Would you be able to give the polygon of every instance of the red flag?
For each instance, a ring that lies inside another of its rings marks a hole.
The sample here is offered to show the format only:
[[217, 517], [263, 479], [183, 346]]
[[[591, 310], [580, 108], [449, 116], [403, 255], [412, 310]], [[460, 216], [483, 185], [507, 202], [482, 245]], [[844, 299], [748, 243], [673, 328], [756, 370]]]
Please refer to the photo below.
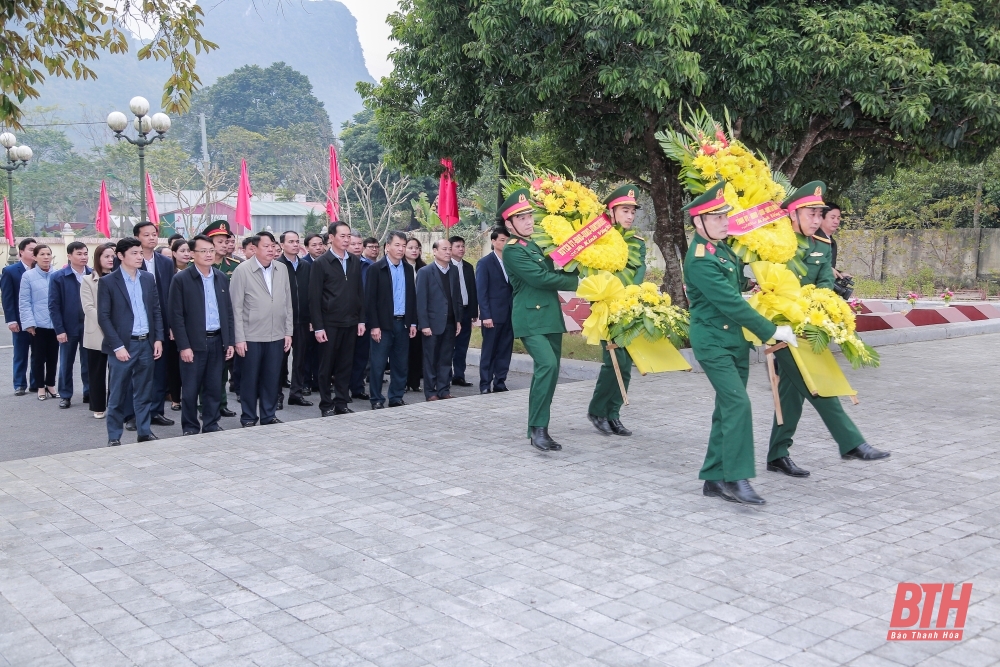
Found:
[[440, 162], [446, 168], [440, 177], [437, 212], [444, 227], [448, 228], [456, 224], [459, 220], [459, 215], [457, 199], [457, 183], [455, 179], [452, 159], [443, 157]]
[[13, 247], [15, 240], [13, 226], [13, 222], [8, 200], [4, 196], [4, 229], [6, 241], [9, 247]]
[[96, 230], [107, 238], [111, 238], [110, 232], [110, 228], [112, 208], [107, 190], [105, 181], [102, 180], [98, 207], [95, 222], [95, 226]]
[[147, 219], [151, 221], [155, 225], [159, 228], [160, 221], [150, 174], [147, 171], [146, 176], [146, 195]]
[[328, 218], [331, 222], [339, 220], [339, 188], [342, 184], [342, 180], [340, 175], [337, 155], [334, 146], [330, 144], [329, 151], [329, 186], [327, 196], [326, 211]]
[[241, 165], [241, 172], [238, 190], [235, 215], [235, 225], [237, 232], [249, 231], [252, 229], [251, 214], [251, 198], [253, 194], [251, 190], [247, 165], [244, 158]]

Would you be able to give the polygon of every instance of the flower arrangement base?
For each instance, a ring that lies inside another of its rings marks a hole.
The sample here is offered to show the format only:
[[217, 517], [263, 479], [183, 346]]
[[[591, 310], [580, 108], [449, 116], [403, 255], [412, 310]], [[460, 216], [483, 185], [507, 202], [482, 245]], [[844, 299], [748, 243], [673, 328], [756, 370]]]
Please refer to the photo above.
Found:
[[918, 326], [952, 323], [967, 322], [972, 321], [958, 309], [951, 307], [944, 307], [942, 308], [915, 308], [911, 310], [905, 315], [906, 319]]
[[827, 397], [844, 396], [856, 397], [857, 393], [851, 386], [832, 353], [828, 348], [818, 353], [814, 352], [807, 340], [800, 338], [798, 347], [788, 348], [800, 372], [808, 390], [815, 396]]
[[856, 331], [860, 333], [862, 332], [906, 328], [916, 326], [901, 313], [883, 313], [861, 314], [856, 316]]
[[651, 342], [643, 336], [639, 336], [626, 347], [632, 359], [634, 364], [641, 374], [675, 371], [692, 371], [691, 366], [669, 340], [664, 338]]
[[1000, 309], [990, 304], [981, 304], [977, 305], [957, 305], [953, 307], [961, 312], [972, 321], [1000, 318]]

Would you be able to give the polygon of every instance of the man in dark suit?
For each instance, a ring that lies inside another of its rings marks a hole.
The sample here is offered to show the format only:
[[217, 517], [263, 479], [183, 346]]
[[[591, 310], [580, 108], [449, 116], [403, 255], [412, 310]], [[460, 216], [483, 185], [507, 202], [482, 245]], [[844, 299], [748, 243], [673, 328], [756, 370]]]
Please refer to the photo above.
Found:
[[466, 369], [466, 361], [472, 329], [472, 322], [479, 319], [479, 309], [475, 270], [472, 264], [464, 260], [466, 249], [465, 240], [459, 236], [452, 236], [449, 240], [451, 244], [451, 262], [458, 270], [458, 277], [461, 294], [461, 309], [462, 317], [458, 320], [461, 327], [460, 333], [456, 336], [452, 364], [452, 384], [463, 387], [473, 386], [465, 377]]
[[[170, 332], [170, 322], [168, 314], [168, 302], [171, 283], [175, 269], [173, 261], [154, 251], [159, 241], [158, 228], [152, 221], [136, 224], [133, 229], [134, 236], [140, 241], [143, 259], [141, 269], [151, 274], [155, 282], [155, 293], [159, 300], [159, 305], [163, 321], [164, 331]], [[149, 394], [151, 423], [164, 426], [173, 425], [174, 421], [164, 415], [164, 403], [167, 390], [167, 372], [166, 358], [161, 356], [156, 359], [154, 366], [152, 388]]]
[[[351, 397], [369, 401], [369, 396], [365, 391], [366, 372], [369, 366], [370, 348], [371, 342], [369, 329], [366, 329], [365, 333], [356, 339], [350, 387]], [[368, 272], [378, 258], [379, 250], [378, 240], [373, 237], [368, 237], [362, 241], [360, 253], [357, 255], [361, 263], [362, 285], [366, 287]], [[360, 233], [355, 230], [352, 234], [352, 246], [360, 237]]]
[[[303, 396], [309, 396], [313, 391], [318, 392], [319, 345], [312, 332], [312, 326], [310, 322], [310, 332], [305, 354], [305, 370]], [[327, 252], [327, 242], [325, 238], [329, 235], [325, 234], [311, 234], [305, 237], [304, 242], [306, 253], [303, 259], [311, 267], [315, 260]]]
[[[0, 296], [7, 325], [12, 334], [13, 352], [13, 384], [16, 396], [24, 395], [29, 388], [33, 393], [37, 389], [34, 374], [29, 365], [31, 334], [23, 330], [20, 324], [19, 299], [20, 285], [24, 272], [34, 267], [34, 248], [37, 244], [34, 238], [24, 238], [18, 245], [19, 262], [4, 268], [0, 277]], [[30, 386], [27, 381], [27, 377], [30, 372]]]
[[507, 230], [497, 228], [490, 235], [493, 250], [478, 262], [476, 268], [476, 281], [480, 316], [482, 325], [482, 344], [480, 360], [480, 393], [508, 391], [505, 384], [510, 364], [514, 338], [511, 317], [513, 293], [502, 259], [502, 252], [509, 238]]
[[161, 359], [164, 333], [160, 304], [154, 279], [140, 268], [144, 265], [140, 240], [131, 237], [122, 239], [116, 244], [116, 254], [120, 262], [120, 267], [100, 280], [98, 287], [98, 323], [104, 336], [102, 351], [108, 355], [110, 396], [106, 416], [108, 435], [108, 446], [120, 446], [126, 405], [133, 404], [139, 443], [158, 439], [150, 430], [150, 395], [155, 360]]
[[81, 376], [83, 387], [83, 402], [89, 402], [89, 378], [88, 357], [82, 347], [84, 316], [81, 299], [81, 284], [86, 275], [91, 274], [91, 269], [86, 266], [89, 252], [85, 243], [74, 241], [67, 245], [68, 266], [56, 272], [50, 281], [49, 292], [49, 313], [59, 344], [59, 362], [58, 391], [60, 398], [59, 407], [65, 409], [70, 407], [73, 394], [73, 370], [78, 350], [81, 357]]
[[[197, 235], [189, 243], [193, 251], [192, 265], [174, 276], [169, 296], [172, 330], [180, 356], [182, 424], [183, 435], [223, 431], [219, 424], [222, 388], [218, 381], [225, 363], [234, 353], [234, 324], [228, 277], [214, 267], [214, 242], [205, 235]], [[200, 395], [202, 402], [202, 421], [199, 425], [197, 405]]]
[[[292, 367], [288, 405], [313, 406], [313, 402], [303, 399], [303, 393], [305, 379], [307, 348], [309, 340], [312, 336], [310, 329], [310, 318], [308, 297], [309, 293], [309, 277], [312, 264], [299, 257], [300, 245], [299, 235], [293, 231], [285, 231], [279, 237], [282, 254], [277, 260], [286, 266], [290, 284], [294, 323], [291, 354]], [[286, 354], [282, 367], [282, 387], [288, 377], [288, 354]], [[279, 407], [281, 403], [282, 393], [279, 397]]]
[[409, 340], [417, 335], [415, 276], [412, 267], [404, 259], [407, 237], [403, 232], [391, 231], [385, 247], [385, 257], [375, 262], [368, 272], [365, 297], [366, 326], [371, 336], [369, 386], [372, 409], [385, 408], [385, 398], [382, 392], [386, 362], [391, 367], [388, 394], [389, 408], [405, 405], [403, 398], [408, 372]]
[[430, 401], [450, 398], [451, 372], [456, 337], [461, 331], [460, 319], [462, 315], [461, 294], [458, 275], [460, 270], [451, 263], [451, 245], [447, 239], [439, 239], [432, 245], [434, 261], [417, 272], [416, 282], [418, 326], [423, 336], [423, 371], [425, 400]]
[[[360, 260], [348, 252], [351, 235], [350, 227], [344, 222], [333, 222], [329, 228], [329, 251], [315, 260], [310, 270], [309, 304], [311, 320], [319, 347], [320, 360], [318, 381], [321, 398], [319, 406], [322, 416], [354, 412], [347, 407], [355, 341], [365, 330], [364, 292], [362, 284]], [[330, 393], [331, 375], [335, 386], [335, 398]]]

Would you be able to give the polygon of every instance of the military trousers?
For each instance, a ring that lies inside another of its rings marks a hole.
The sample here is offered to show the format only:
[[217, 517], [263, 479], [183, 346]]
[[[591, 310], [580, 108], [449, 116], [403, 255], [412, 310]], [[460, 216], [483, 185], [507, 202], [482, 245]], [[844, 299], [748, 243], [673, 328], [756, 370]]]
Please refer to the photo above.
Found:
[[548, 427], [550, 419], [550, 410], [559, 375], [562, 340], [562, 333], [552, 333], [526, 336], [519, 338], [533, 361], [533, 373], [529, 392], [528, 437], [530, 437], [530, 428]]
[[[590, 414], [612, 420], [620, 418], [620, 409], [624, 402], [606, 341], [601, 341], [603, 361], [588, 410]], [[626, 349], [618, 347], [613, 351], [617, 359], [623, 383], [627, 391], [630, 381], [632, 365], [632, 360]]]
[[802, 413], [804, 401], [808, 400], [820, 416], [843, 454], [864, 443], [865, 439], [851, 419], [846, 415], [839, 397], [825, 397], [813, 396], [806, 387], [805, 383], [791, 353], [786, 348], [775, 352], [776, 368], [780, 379], [779, 386], [779, 397], [784, 425], [778, 425], [776, 415], [773, 422], [767, 462], [789, 455], [789, 449], [792, 445], [795, 432]]
[[746, 389], [749, 373], [749, 351], [744, 349], [738, 353], [724, 354], [698, 360], [716, 393], [715, 403], [707, 452], [699, 477], [703, 480], [728, 482], [755, 477], [753, 430], [751, 403]]

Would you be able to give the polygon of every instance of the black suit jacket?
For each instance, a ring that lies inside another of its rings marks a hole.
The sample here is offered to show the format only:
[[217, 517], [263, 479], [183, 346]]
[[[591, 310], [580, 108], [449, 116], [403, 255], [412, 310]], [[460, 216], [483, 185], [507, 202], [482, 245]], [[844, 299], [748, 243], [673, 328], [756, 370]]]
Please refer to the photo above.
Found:
[[[104, 335], [101, 351], [112, 356], [116, 348], [128, 346], [134, 322], [134, 317], [130, 297], [120, 268], [100, 279], [98, 286], [97, 308], [98, 312], [98, 323]], [[164, 338], [164, 329], [159, 300], [154, 279], [147, 272], [140, 270], [138, 272], [151, 340], [163, 342]]]
[[15, 264], [5, 267], [0, 275], [0, 295], [6, 322], [16, 322], [20, 325], [19, 300], [19, 294], [20, 282], [27, 269], [19, 259]]
[[512, 288], [495, 253], [491, 252], [480, 260], [476, 267], [476, 279], [480, 316], [482, 320], [491, 319], [497, 325], [504, 324], [510, 321], [512, 306]]
[[[366, 326], [369, 330], [374, 328], [389, 329], [394, 321], [394, 307], [392, 277], [387, 258], [383, 257], [368, 268], [367, 275], [365, 299]], [[413, 268], [402, 258], [405, 281], [405, 301], [404, 324], [408, 327], [417, 325], [415, 278]]]
[[[430, 328], [433, 335], [439, 335], [444, 332], [449, 317], [447, 295], [444, 290], [444, 284], [440, 269], [434, 261], [418, 271], [416, 277], [417, 305], [418, 329]], [[452, 265], [446, 275], [452, 292], [452, 316], [457, 323], [461, 322], [462, 305], [460, 288], [458, 280], [458, 267]]]
[[343, 327], [354, 326], [365, 321], [364, 298], [360, 262], [357, 257], [348, 253], [346, 275], [339, 260], [329, 251], [314, 261], [310, 269], [309, 288], [309, 304], [311, 321], [315, 331], [324, 330], [328, 327]]
[[277, 260], [287, 266], [293, 307], [293, 321], [302, 324], [309, 324], [311, 320], [309, 303], [310, 271], [313, 264], [300, 257], [298, 263], [298, 270], [294, 269], [292, 263], [282, 254]]
[[479, 303], [477, 291], [477, 284], [476, 271], [472, 264], [462, 259], [461, 266], [468, 295], [468, 304], [465, 311], [466, 317], [472, 320], [479, 319]]
[[[170, 327], [178, 350], [192, 349], [193, 351], [202, 352], [207, 350], [205, 295], [201, 275], [193, 261], [186, 269], [179, 272], [173, 277], [169, 295]], [[213, 267], [215, 293], [219, 312], [220, 330], [223, 346], [227, 347], [235, 345], [234, 319], [228, 279], [222, 272]]]

